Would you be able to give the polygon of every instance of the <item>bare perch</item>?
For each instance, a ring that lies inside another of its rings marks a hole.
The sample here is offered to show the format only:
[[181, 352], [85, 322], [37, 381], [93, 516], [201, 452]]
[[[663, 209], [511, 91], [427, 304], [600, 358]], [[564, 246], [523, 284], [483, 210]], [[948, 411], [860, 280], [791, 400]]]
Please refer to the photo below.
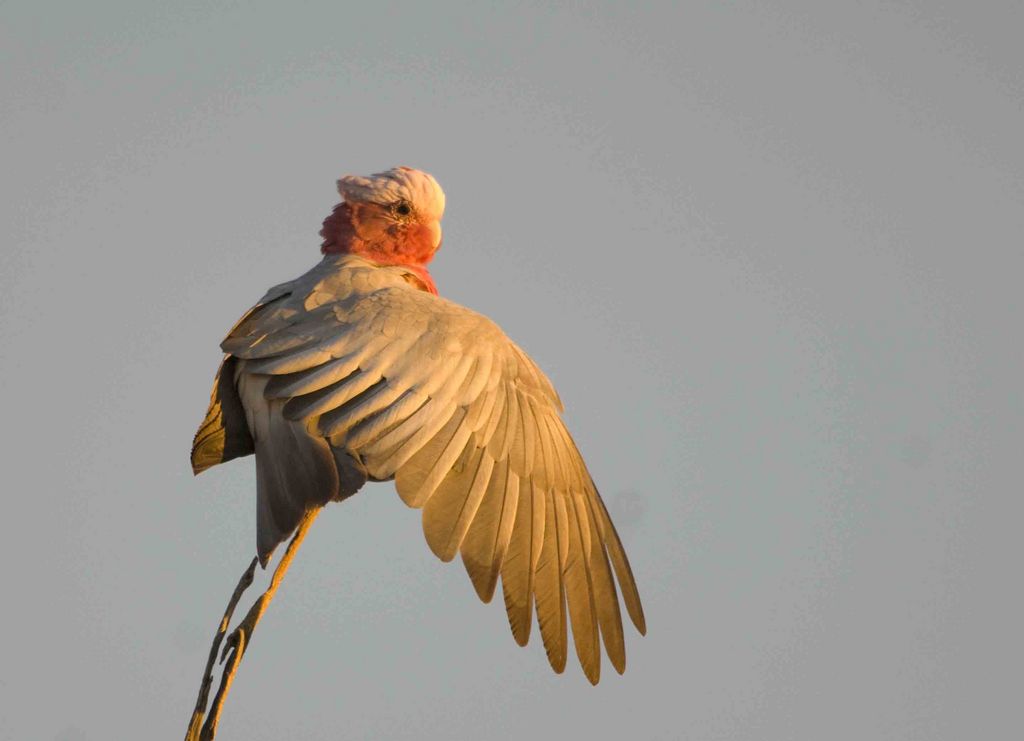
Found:
[[[213, 641], [201, 684], [198, 699], [186, 733], [185, 741], [213, 741], [226, 698], [245, 652], [250, 642], [256, 626], [272, 600], [309, 528], [320, 512], [320, 508], [312, 508], [305, 513], [279, 564], [274, 572], [267, 590], [256, 600], [244, 618], [229, 636], [221, 649], [222, 643], [235, 608], [245, 590], [251, 585], [258, 559], [254, 558], [242, 576], [230, 600]], [[227, 664], [222, 671], [220, 684], [207, 717], [206, 708], [213, 677], [213, 665], [218, 653], [222, 654], [219, 662]]]

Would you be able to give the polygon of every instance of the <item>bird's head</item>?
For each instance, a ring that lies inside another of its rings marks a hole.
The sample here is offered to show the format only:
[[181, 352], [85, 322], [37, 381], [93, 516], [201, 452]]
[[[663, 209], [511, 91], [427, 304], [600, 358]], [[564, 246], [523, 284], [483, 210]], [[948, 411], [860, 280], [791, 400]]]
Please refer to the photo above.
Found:
[[383, 265], [402, 265], [411, 268], [421, 280], [425, 289], [436, 294], [436, 287], [425, 267], [443, 241], [440, 222], [445, 207], [445, 195], [435, 179], [425, 172], [405, 167], [399, 167], [369, 176], [345, 176], [338, 181], [338, 191], [344, 199], [325, 220], [320, 233], [324, 240], [321, 250], [324, 254], [358, 254]]

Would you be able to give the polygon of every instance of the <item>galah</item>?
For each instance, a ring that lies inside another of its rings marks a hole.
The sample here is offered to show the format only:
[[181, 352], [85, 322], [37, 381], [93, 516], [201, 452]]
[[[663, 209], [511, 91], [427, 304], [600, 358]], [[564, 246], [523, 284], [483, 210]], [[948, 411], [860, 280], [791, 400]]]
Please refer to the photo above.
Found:
[[445, 562], [459, 554], [481, 600], [490, 602], [500, 575], [511, 632], [521, 646], [528, 642], [534, 609], [550, 665], [562, 673], [567, 657], [567, 624], [571, 622], [576, 652], [586, 676], [596, 685], [600, 674], [599, 634], [615, 670], [625, 671], [625, 649], [616, 580], [628, 614], [641, 635], [646, 629], [640, 599], [624, 549], [582, 458], [559, 413], [564, 409], [551, 383], [532, 360], [489, 319], [439, 296], [427, 266], [440, 244], [445, 195], [432, 175], [402, 166], [370, 176], [344, 176], [337, 184], [343, 200], [323, 223], [322, 260], [304, 275], [270, 289], [239, 321], [220, 345], [225, 355], [216, 378], [207, 415], [195, 437], [191, 459], [194, 473], [254, 452], [257, 478], [257, 554], [263, 566], [309, 511], [354, 495], [366, 481], [393, 481], [401, 498], [409, 507], [422, 508], [422, 525], [430, 549]]

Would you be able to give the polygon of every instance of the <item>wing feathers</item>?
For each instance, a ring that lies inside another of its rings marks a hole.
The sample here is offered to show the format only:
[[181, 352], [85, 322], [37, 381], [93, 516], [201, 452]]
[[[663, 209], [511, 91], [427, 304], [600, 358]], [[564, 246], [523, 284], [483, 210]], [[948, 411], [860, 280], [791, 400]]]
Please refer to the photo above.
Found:
[[430, 400], [419, 391], [407, 390], [396, 401], [386, 408], [374, 412], [355, 424], [345, 437], [345, 444], [355, 449], [367, 447], [378, 440], [389, 431], [396, 428], [402, 421], [412, 416]]
[[236, 359], [228, 355], [223, 361], [215, 379], [206, 417], [194, 437], [191, 459], [193, 472], [197, 474], [217, 464], [254, 452], [254, 443], [248, 426], [245, 412], [235, 384]]
[[465, 409], [458, 409], [440, 431], [436, 434], [398, 470], [396, 477], [396, 486], [403, 500], [409, 507], [421, 507], [435, 490], [463, 450], [470, 434], [467, 428], [462, 423], [465, 416]]
[[[268, 399], [277, 398], [287, 399], [313, 393], [332, 385], [350, 376], [358, 370], [360, 364], [367, 354], [362, 351], [358, 351], [313, 367], [292, 373], [274, 376], [269, 380], [264, 393]], [[254, 370], [250, 365], [250, 372], [257, 372]]]
[[461, 547], [463, 562], [480, 599], [486, 603], [491, 601], [510, 540], [515, 519], [519, 493], [518, 478], [505, 463], [496, 463], [480, 505]]
[[406, 392], [387, 383], [387, 379], [381, 378], [340, 405], [325, 412], [321, 418], [320, 427], [324, 435], [333, 438], [349, 431], [352, 427], [373, 414], [387, 409]]
[[600, 675], [600, 654], [597, 617], [594, 602], [594, 593], [589, 554], [584, 545], [584, 530], [590, 530], [586, 515], [576, 508], [574, 497], [557, 496], [558, 501], [567, 501], [565, 510], [568, 522], [568, 552], [564, 572], [569, 610], [572, 622], [572, 631], [577, 654], [586, 676], [593, 685], [598, 683]]
[[454, 404], [442, 405], [431, 399], [405, 421], [398, 425], [361, 451], [369, 463], [381, 472], [381, 477], [385, 478], [391, 472], [401, 472], [411, 458], [442, 428], [451, 422], [452, 416], [457, 410]]
[[632, 622], [641, 635], [646, 635], [646, 622], [634, 578], [623, 547], [603, 502], [595, 491], [593, 496], [597, 506], [598, 514], [602, 523], [605, 534], [605, 541], [610, 559], [614, 568], [617, 579], [622, 590], [623, 599]]
[[593, 578], [594, 599], [600, 628], [606, 652], [617, 673], [622, 674], [625, 669], [625, 648], [621, 616], [619, 608], [618, 597], [603, 541], [598, 531], [591, 497], [577, 494], [574, 499], [578, 510], [585, 506], [589, 514], [590, 536], [591, 543], [590, 560]]
[[540, 495], [545, 501], [545, 526], [543, 544], [536, 570], [536, 611], [544, 645], [550, 665], [556, 673], [564, 672], [567, 656], [567, 623], [565, 609], [565, 587], [562, 577], [563, 568], [560, 555], [564, 550], [562, 543], [565, 533], [562, 519], [560, 520], [555, 497]]
[[[255, 374], [289, 374], [310, 369], [325, 363], [333, 358], [332, 349], [323, 347], [318, 344], [312, 342], [299, 352], [264, 356], [251, 353], [231, 353], [238, 357], [247, 359], [247, 372]], [[221, 348], [231, 347], [226, 342]]]
[[477, 512], [488, 484], [494, 461], [482, 448], [475, 448], [465, 468], [451, 470], [423, 508], [423, 528], [428, 543], [435, 554], [443, 561], [450, 561], [458, 551]]
[[501, 578], [506, 609], [513, 635], [518, 644], [525, 647], [529, 638], [533, 603], [534, 575], [543, 542], [545, 525], [543, 497], [538, 492], [534, 492], [529, 480], [520, 480], [518, 504], [515, 522], [506, 558], [501, 570]]
[[[378, 374], [370, 372], [357, 372], [339, 382], [313, 393], [289, 399], [284, 406], [283, 413], [288, 419], [295, 420], [318, 416], [341, 407], [349, 401], [381, 381], [382, 377]], [[321, 420], [321, 429], [326, 436], [331, 434]]]
[[[307, 508], [350, 495], [367, 479], [393, 479], [404, 503], [422, 509], [423, 530], [430, 549], [445, 562], [459, 553], [478, 596], [485, 602], [492, 600], [499, 577], [512, 634], [521, 646], [528, 642], [534, 610], [550, 665], [560, 673], [566, 666], [569, 622], [577, 655], [589, 681], [599, 681], [601, 641], [612, 664], [621, 674], [626, 662], [618, 590], [633, 623], [642, 634], [647, 626], [625, 551], [559, 413], [562, 407], [554, 388], [532, 360], [487, 319], [409, 285], [401, 268], [379, 267], [353, 256], [327, 257], [320, 268], [274, 290], [233, 329], [223, 344], [229, 386], [237, 386], [239, 404], [215, 398], [195, 442], [200, 469], [245, 452], [246, 438], [257, 453], [258, 554], [265, 561], [277, 544], [291, 532]], [[222, 431], [230, 411], [240, 442], [231, 451]]]

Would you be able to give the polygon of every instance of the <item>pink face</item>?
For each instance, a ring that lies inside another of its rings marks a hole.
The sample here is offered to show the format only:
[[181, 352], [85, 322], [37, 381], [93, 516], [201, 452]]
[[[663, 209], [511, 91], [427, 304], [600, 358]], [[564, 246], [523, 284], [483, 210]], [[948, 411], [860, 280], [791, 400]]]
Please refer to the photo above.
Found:
[[408, 201], [400, 201], [387, 205], [370, 202], [346, 202], [338, 205], [324, 223], [320, 234], [325, 238], [321, 250], [325, 254], [358, 254], [382, 265], [400, 265], [410, 267], [422, 281], [424, 289], [436, 294], [436, 288], [425, 267], [441, 244], [441, 227], [437, 220], [420, 216]]

